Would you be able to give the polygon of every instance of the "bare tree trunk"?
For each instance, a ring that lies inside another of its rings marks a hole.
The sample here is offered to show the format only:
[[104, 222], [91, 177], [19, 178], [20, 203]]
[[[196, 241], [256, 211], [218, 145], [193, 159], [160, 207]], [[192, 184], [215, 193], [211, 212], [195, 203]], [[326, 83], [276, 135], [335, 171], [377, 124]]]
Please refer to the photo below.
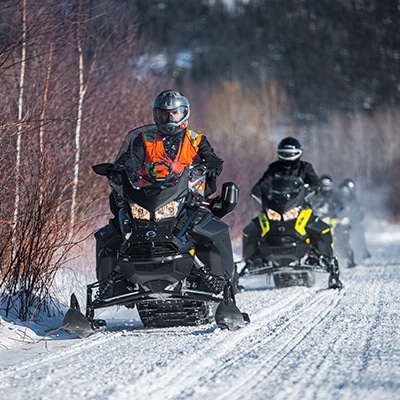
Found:
[[42, 204], [44, 195], [44, 182], [43, 184], [45, 170], [43, 170], [44, 144], [44, 132], [46, 116], [46, 111], [48, 100], [49, 85], [51, 76], [52, 63], [53, 53], [53, 48], [54, 44], [51, 40], [49, 51], [47, 70], [44, 90], [43, 95], [43, 103], [40, 118], [39, 141], [39, 150], [41, 158], [40, 162], [39, 177], [40, 181], [39, 185], [40, 189], [40, 204]]
[[75, 153], [74, 170], [74, 174], [72, 192], [71, 210], [70, 219], [70, 239], [71, 241], [74, 231], [75, 220], [76, 210], [76, 205], [77, 193], [79, 181], [79, 171], [80, 151], [81, 153], [80, 144], [80, 139], [82, 119], [83, 109], [83, 103], [86, 90], [84, 84], [83, 57], [82, 47], [81, 42], [79, 30], [79, 22], [78, 27], [77, 44], [79, 56], [79, 87], [78, 108], [77, 121], [75, 133]]
[[43, 104], [40, 117], [39, 143], [40, 154], [43, 155], [44, 153], [44, 129], [45, 123], [46, 111], [48, 100], [49, 85], [51, 76], [52, 63], [53, 53], [53, 48], [54, 44], [52, 40], [49, 49], [49, 53], [47, 71], [44, 91], [43, 96]]
[[86, 86], [84, 80], [84, 60], [81, 35], [81, 26], [82, 22], [78, 20], [77, 27], [77, 46], [79, 57], [79, 86], [78, 107], [77, 120], [75, 134], [75, 150], [74, 171], [74, 175], [72, 189], [72, 196], [70, 218], [70, 231], [69, 238], [71, 241], [74, 234], [75, 221], [76, 217], [77, 197], [79, 182], [79, 171], [81, 148], [80, 138], [83, 114], [83, 105], [90, 78], [94, 68], [96, 57], [96, 52], [93, 57], [87, 79]]
[[12, 240], [13, 246], [13, 256], [15, 256], [16, 229], [19, 215], [20, 192], [20, 188], [19, 184], [21, 164], [21, 148], [22, 132], [23, 110], [23, 103], [25, 78], [26, 56], [26, 33], [27, 29], [26, 18], [26, 0], [22, 0], [22, 45], [21, 64], [19, 85], [18, 114], [18, 125], [16, 149], [15, 188], [14, 214], [13, 217], [13, 236]]

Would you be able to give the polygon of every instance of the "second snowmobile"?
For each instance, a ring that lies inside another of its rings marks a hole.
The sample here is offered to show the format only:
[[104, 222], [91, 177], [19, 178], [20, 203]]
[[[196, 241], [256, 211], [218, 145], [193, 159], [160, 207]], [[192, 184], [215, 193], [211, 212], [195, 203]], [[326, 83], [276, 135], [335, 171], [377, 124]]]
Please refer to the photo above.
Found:
[[273, 278], [276, 287], [284, 287], [297, 285], [312, 287], [315, 282], [315, 272], [329, 272], [328, 288], [342, 288], [342, 283], [339, 278], [339, 268], [337, 259], [333, 254], [330, 227], [319, 218], [315, 216], [311, 208], [307, 206], [307, 188], [301, 178], [292, 176], [280, 176], [278, 177], [270, 177], [252, 189], [251, 195], [261, 209], [259, 215], [248, 225], [243, 229], [243, 260], [237, 262], [237, 266], [243, 266], [239, 272], [239, 278], [249, 275], [263, 274]]

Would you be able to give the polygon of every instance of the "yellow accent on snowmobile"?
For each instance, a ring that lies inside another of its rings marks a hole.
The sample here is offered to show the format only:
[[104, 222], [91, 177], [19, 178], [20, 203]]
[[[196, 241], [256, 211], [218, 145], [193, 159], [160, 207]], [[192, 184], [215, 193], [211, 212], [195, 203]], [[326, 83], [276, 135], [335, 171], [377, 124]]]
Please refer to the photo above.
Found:
[[261, 237], [263, 237], [269, 232], [270, 228], [269, 220], [264, 212], [261, 212], [258, 217], [260, 226], [261, 228]]
[[302, 209], [297, 219], [295, 225], [295, 230], [304, 237], [307, 234], [305, 229], [310, 218], [312, 214], [312, 210], [310, 209]]

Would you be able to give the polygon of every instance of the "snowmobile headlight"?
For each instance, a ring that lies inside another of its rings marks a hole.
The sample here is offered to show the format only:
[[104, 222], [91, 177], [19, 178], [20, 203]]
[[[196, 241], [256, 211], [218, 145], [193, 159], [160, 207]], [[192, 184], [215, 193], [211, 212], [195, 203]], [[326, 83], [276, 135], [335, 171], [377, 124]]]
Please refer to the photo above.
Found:
[[325, 217], [324, 218], [323, 216], [322, 221], [329, 225], [331, 224], [331, 218], [327, 216]]
[[175, 201], [171, 201], [164, 206], [156, 210], [154, 214], [154, 218], [156, 221], [168, 218], [171, 218], [176, 216], [178, 211], [179, 202]]
[[146, 220], [150, 220], [150, 212], [137, 204], [133, 204], [132, 206], [131, 204], [131, 214], [133, 219]]
[[346, 216], [347, 217], [343, 217], [340, 221], [340, 224], [345, 225], [349, 225], [350, 223], [350, 219]]
[[286, 221], [290, 220], [295, 219], [298, 217], [299, 213], [299, 209], [296, 207], [289, 210], [283, 214], [283, 220]]
[[281, 215], [277, 212], [271, 209], [268, 209], [267, 214], [269, 220], [276, 221], [280, 221], [281, 219]]

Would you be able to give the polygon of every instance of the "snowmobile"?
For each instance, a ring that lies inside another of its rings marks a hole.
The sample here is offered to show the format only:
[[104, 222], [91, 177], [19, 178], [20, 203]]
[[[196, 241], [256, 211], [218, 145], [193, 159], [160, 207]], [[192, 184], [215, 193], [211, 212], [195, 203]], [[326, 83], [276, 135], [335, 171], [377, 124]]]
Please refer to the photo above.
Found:
[[[259, 216], [243, 229], [243, 259], [236, 263], [239, 273], [239, 279], [250, 275], [265, 274], [268, 280], [273, 278], [276, 288], [295, 286], [301, 286], [312, 287], [315, 283], [315, 272], [329, 272], [328, 288], [341, 288], [342, 284], [339, 278], [339, 268], [337, 259], [333, 255], [330, 227], [319, 218], [314, 215], [312, 210], [307, 204], [311, 194], [301, 178], [292, 176], [281, 176], [279, 177], [270, 177], [252, 189], [251, 195], [261, 209]], [[239, 266], [244, 264], [243, 268], [239, 272]]]
[[[71, 303], [62, 323], [66, 331], [84, 337], [106, 327], [106, 321], [95, 318], [95, 311], [110, 306], [121, 305], [131, 308], [136, 307], [144, 327], [196, 326], [215, 322], [220, 329], [236, 330], [250, 322], [248, 314], [240, 312], [236, 305], [233, 281], [235, 268], [230, 240], [226, 241], [228, 226], [220, 219], [233, 210], [238, 202], [239, 188], [232, 182], [227, 182], [222, 185], [221, 195], [209, 202], [204, 196], [207, 167], [200, 165], [187, 167], [179, 174], [170, 171], [166, 177], [148, 176], [144, 177], [136, 173], [129, 176], [125, 171], [118, 170], [110, 163], [92, 166], [95, 173], [115, 180], [115, 175], [120, 176], [120, 194], [129, 206], [129, 210], [120, 210], [119, 219], [120, 230], [113, 229], [111, 222], [95, 234], [102, 245], [102, 250], [97, 249], [98, 260], [96, 271], [98, 281], [87, 285], [87, 300], [85, 316], [81, 311], [75, 294], [71, 294]], [[116, 257], [112, 248], [117, 248]], [[104, 298], [105, 287], [108, 294]]]
[[350, 220], [347, 216], [343, 216], [340, 218], [331, 218], [329, 222], [333, 235], [333, 241], [336, 255], [340, 261], [341, 259], [341, 264], [345, 263], [348, 268], [352, 268], [356, 266], [356, 263], [354, 257], [354, 252], [351, 245], [350, 239], [351, 229]]
[[344, 263], [348, 268], [352, 268], [356, 266], [354, 259], [354, 254], [350, 240], [351, 228], [350, 219], [345, 210], [340, 209], [334, 210], [329, 202], [322, 202], [317, 199], [313, 201], [312, 206], [314, 213], [326, 223], [330, 226], [332, 234], [335, 251], [335, 253], [343, 266]]

